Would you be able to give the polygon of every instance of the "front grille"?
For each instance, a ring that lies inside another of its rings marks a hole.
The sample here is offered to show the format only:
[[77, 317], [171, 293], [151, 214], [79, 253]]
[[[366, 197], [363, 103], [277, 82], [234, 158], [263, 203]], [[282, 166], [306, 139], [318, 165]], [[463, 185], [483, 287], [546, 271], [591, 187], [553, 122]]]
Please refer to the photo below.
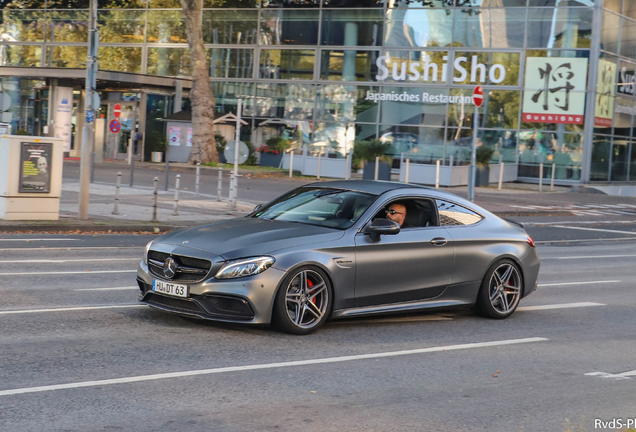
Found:
[[200, 314], [205, 312], [198, 304], [191, 300], [182, 299], [169, 297], [153, 293], [149, 293], [144, 297], [143, 301], [151, 305], [155, 305], [168, 308], [174, 310], [189, 312]]
[[204, 305], [210, 314], [217, 315], [222, 315], [234, 319], [239, 319], [250, 320], [255, 316], [249, 303], [244, 299], [230, 296], [212, 295], [208, 295], [204, 297], [206, 301]]
[[170, 280], [176, 282], [189, 282], [193, 283], [202, 281], [209, 273], [212, 265], [210, 261], [202, 259], [170, 254], [151, 250], [148, 254], [148, 266], [151, 273], [155, 276], [166, 280], [163, 270], [163, 264], [168, 257], [172, 257], [177, 262], [177, 270], [175, 276]]

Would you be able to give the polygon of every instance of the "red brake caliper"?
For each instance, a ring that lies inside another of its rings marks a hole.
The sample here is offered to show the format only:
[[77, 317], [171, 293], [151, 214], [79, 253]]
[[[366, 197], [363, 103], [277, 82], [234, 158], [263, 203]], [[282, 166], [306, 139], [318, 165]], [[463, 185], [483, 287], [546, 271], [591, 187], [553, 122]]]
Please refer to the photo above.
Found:
[[[307, 282], [308, 288], [311, 288], [313, 286], [313, 282], [308, 278], [307, 277]], [[316, 304], [316, 299], [315, 296], [312, 300], [313, 303]]]

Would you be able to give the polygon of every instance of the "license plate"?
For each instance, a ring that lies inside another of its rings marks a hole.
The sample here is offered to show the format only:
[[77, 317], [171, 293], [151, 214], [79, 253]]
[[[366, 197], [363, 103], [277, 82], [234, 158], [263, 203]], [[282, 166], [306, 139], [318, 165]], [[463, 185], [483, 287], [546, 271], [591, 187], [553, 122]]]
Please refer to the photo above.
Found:
[[180, 297], [188, 297], [188, 286], [168, 283], [158, 280], [153, 280], [153, 291], [164, 294]]

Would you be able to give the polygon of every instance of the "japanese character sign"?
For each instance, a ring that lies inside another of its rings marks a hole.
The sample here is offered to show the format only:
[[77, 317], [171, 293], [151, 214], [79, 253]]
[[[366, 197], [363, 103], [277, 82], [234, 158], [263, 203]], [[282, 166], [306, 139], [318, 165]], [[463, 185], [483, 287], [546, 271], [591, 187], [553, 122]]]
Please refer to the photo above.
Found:
[[596, 90], [594, 126], [608, 127], [612, 127], [612, 119], [614, 115], [614, 106], [616, 83], [616, 73], [617, 69], [616, 64], [606, 60], [600, 59], [599, 64]]
[[528, 57], [526, 61], [526, 68], [523, 107], [523, 121], [538, 123], [553, 123], [582, 124], [584, 117], [585, 96], [588, 58]]

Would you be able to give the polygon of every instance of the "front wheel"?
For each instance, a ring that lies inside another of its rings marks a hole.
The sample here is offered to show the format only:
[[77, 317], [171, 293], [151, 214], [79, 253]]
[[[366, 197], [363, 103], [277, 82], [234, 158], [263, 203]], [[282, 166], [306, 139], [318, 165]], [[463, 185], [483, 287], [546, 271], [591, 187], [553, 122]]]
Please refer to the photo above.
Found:
[[512, 261], [508, 259], [503, 259], [492, 265], [486, 274], [481, 286], [478, 296], [476, 307], [477, 312], [483, 315], [491, 318], [500, 319], [506, 318], [512, 314], [516, 309], [520, 301], [522, 289], [522, 280], [520, 272], [517, 265]]
[[326, 275], [322, 270], [311, 267], [302, 267], [293, 272], [284, 279], [276, 296], [272, 318], [273, 324], [281, 330], [289, 333], [303, 335], [311, 333], [315, 331], [324, 324], [330, 312], [332, 297], [332, 288]]

